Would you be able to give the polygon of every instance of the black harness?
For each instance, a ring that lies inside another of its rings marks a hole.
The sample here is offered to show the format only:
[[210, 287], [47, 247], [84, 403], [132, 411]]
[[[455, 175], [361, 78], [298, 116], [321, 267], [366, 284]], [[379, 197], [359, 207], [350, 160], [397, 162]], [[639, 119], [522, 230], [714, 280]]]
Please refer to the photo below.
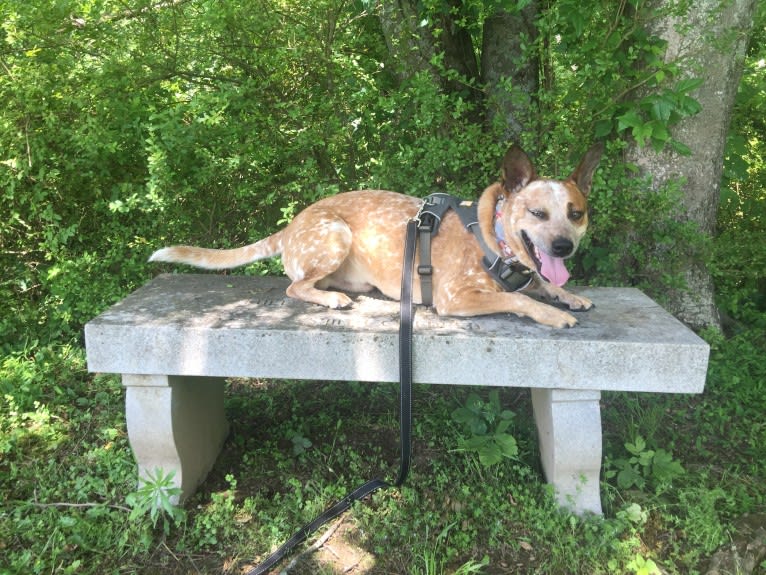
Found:
[[505, 259], [490, 248], [483, 236], [478, 222], [476, 202], [464, 201], [444, 193], [434, 193], [425, 198], [424, 202], [415, 218], [418, 226], [419, 256], [419, 264], [417, 270], [420, 278], [422, 303], [428, 306], [433, 304], [432, 296], [433, 286], [433, 268], [431, 264], [431, 238], [437, 234], [441, 222], [447, 211], [451, 209], [456, 212], [465, 228], [473, 233], [483, 252], [482, 265], [486, 272], [506, 291], [518, 291], [528, 286], [533, 277], [531, 269], [512, 259]]
[[398, 487], [404, 483], [409, 471], [411, 459], [411, 430], [412, 374], [413, 370], [412, 351], [414, 309], [412, 291], [416, 245], [419, 241], [420, 262], [417, 269], [421, 282], [422, 303], [426, 305], [432, 305], [432, 289], [431, 240], [437, 233], [444, 215], [450, 209], [455, 210], [465, 227], [473, 233], [482, 248], [484, 255], [482, 262], [484, 269], [507, 291], [516, 291], [527, 286], [532, 278], [532, 270], [515, 261], [506, 261], [489, 248], [479, 228], [476, 203], [463, 201], [443, 193], [435, 193], [427, 197], [415, 218], [407, 222], [400, 301], [399, 357], [400, 379], [400, 463], [398, 476], [394, 482], [378, 478], [370, 480], [352, 491], [312, 521], [301, 528], [287, 541], [258, 565], [247, 571], [245, 575], [263, 575], [278, 563], [297, 546], [324, 524], [349, 509], [353, 504], [381, 488]]

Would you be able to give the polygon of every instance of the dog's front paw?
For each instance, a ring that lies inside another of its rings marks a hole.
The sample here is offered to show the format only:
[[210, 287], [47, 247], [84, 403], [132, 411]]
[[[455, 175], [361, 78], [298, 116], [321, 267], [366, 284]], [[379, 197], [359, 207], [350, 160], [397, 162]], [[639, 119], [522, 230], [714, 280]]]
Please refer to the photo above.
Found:
[[539, 323], [554, 328], [568, 328], [576, 326], [578, 321], [574, 316], [567, 312], [552, 306], [542, 304], [540, 308], [536, 308], [533, 313], [529, 313], [530, 317]]
[[567, 305], [570, 310], [581, 311], [587, 311], [593, 307], [592, 301], [585, 297], [566, 292], [565, 297], [560, 297], [558, 300]]
[[344, 309], [352, 307], [353, 301], [347, 295], [339, 292], [326, 292], [324, 304], [327, 307], [333, 309]]
[[551, 316], [541, 323], [545, 323], [545, 324], [555, 328], [570, 328], [575, 326], [579, 323], [575, 317], [568, 313], [563, 311], [557, 310], [559, 313]]
[[560, 287], [548, 282], [540, 281], [536, 287], [537, 293], [544, 298], [562, 305], [573, 311], [583, 311], [591, 309], [593, 305], [592, 301], [585, 297], [571, 293]]

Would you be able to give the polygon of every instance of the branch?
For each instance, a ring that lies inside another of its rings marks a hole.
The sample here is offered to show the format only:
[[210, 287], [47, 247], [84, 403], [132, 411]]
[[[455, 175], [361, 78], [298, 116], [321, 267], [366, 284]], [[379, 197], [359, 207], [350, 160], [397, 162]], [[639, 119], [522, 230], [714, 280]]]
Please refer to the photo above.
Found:
[[345, 518], [341, 517], [318, 539], [308, 548], [303, 552], [292, 560], [280, 573], [279, 575], [287, 575], [290, 571], [292, 569], [307, 556], [319, 549], [326, 543], [343, 522]]
[[136, 18], [157, 10], [168, 8], [176, 7], [190, 1], [191, 0], [166, 0], [135, 10], [128, 10], [115, 14], [109, 14], [102, 16], [99, 20], [100, 23], [114, 22], [119, 20]]
[[122, 511], [129, 512], [133, 511], [129, 508], [121, 505], [98, 503], [79, 503], [59, 502], [47, 503], [29, 502], [25, 502], [26, 503], [35, 507], [42, 508], [58, 507], [81, 508], [105, 507]]
[[[644, 85], [648, 82], [656, 75], [656, 71], [654, 71], [641, 80], [632, 85], [625, 89], [616, 96], [612, 97], [612, 101], [615, 102], [619, 101], [633, 91], [634, 91]], [[595, 113], [592, 115], [597, 118], [603, 114], [611, 107], [607, 105], [603, 107]]]

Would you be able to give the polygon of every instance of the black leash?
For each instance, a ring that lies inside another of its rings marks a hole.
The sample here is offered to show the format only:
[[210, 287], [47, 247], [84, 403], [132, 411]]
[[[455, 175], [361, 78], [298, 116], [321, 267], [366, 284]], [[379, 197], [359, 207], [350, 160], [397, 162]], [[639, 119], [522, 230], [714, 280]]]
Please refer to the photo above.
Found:
[[369, 481], [354, 490], [311, 522], [305, 525], [280, 547], [260, 564], [245, 573], [248, 575], [261, 575], [267, 572], [278, 563], [297, 546], [323, 525], [335, 518], [350, 508], [354, 502], [359, 501], [381, 488], [398, 487], [404, 483], [409, 472], [411, 460], [411, 422], [412, 380], [412, 349], [414, 306], [412, 300], [412, 292], [413, 274], [418, 227], [418, 221], [412, 220], [407, 223], [400, 301], [399, 359], [400, 369], [400, 468], [398, 476], [394, 484], [378, 478]]

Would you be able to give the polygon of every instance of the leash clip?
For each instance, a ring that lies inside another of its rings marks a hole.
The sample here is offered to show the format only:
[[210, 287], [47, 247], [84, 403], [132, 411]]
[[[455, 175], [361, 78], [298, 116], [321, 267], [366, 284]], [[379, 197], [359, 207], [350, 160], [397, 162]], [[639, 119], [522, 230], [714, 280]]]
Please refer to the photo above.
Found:
[[441, 222], [442, 216], [449, 208], [453, 204], [454, 200], [449, 194], [437, 192], [430, 195], [424, 198], [420, 208], [414, 219], [417, 222], [419, 231], [424, 232], [433, 232], [435, 235]]

